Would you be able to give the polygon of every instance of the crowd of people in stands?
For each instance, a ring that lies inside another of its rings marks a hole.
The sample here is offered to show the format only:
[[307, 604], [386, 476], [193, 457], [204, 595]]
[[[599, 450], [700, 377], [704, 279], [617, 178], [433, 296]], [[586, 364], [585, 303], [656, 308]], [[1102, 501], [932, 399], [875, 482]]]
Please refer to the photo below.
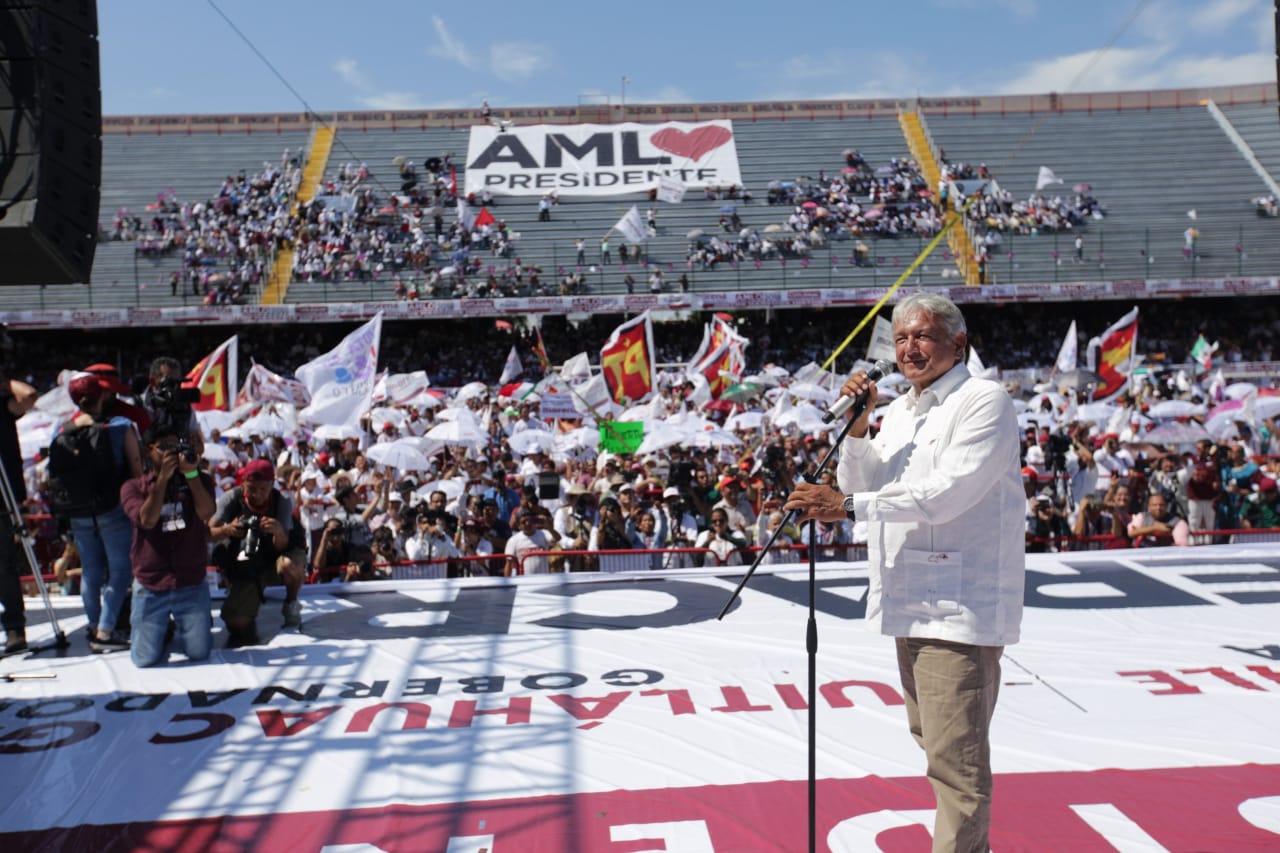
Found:
[[181, 273], [170, 281], [172, 292], [187, 291], [211, 304], [238, 303], [261, 284], [276, 250], [293, 242], [297, 228], [291, 212], [302, 175], [298, 154], [286, 149], [279, 164], [263, 163], [261, 171], [251, 175], [243, 171], [226, 177], [212, 198], [192, 201], [179, 199], [172, 188], [158, 193], [156, 201], [147, 206], [145, 218], [124, 208], [116, 212], [107, 240], [132, 240], [139, 255], [163, 255], [181, 253], [183, 260]]

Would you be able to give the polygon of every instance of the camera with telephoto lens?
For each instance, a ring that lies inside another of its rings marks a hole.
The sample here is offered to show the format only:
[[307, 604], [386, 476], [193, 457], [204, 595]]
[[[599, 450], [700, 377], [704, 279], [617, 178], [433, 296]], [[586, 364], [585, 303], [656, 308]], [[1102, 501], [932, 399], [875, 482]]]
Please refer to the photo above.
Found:
[[195, 464], [198, 458], [192, 446], [186, 439], [181, 439], [174, 449], [179, 458], [189, 464]]
[[246, 557], [251, 557], [257, 554], [261, 547], [261, 517], [256, 515], [245, 515], [240, 517], [239, 522], [241, 526], [246, 532], [242, 554]]

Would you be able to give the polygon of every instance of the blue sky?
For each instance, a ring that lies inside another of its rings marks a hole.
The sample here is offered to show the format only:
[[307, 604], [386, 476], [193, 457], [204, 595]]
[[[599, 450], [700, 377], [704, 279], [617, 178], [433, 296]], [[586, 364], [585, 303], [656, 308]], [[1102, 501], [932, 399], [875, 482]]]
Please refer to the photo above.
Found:
[[[805, 5], [771, 2], [702, 3], [653, 0], [644, 3], [512, 2], [493, 0], [464, 4], [401, 0], [99, 0], [103, 113], [122, 114], [301, 111], [298, 94], [316, 111], [476, 107], [486, 98], [494, 107], [596, 103], [668, 102], [969, 95], [1101, 91], [1268, 82], [1275, 79], [1273, 3], [1260, 0], [913, 0]], [[289, 82], [282, 83], [235, 31], [233, 23]]]

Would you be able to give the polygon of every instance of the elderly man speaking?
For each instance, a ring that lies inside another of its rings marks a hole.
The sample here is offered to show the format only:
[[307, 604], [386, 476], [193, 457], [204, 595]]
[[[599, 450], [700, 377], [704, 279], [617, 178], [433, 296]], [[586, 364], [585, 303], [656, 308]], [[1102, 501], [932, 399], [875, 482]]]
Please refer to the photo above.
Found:
[[784, 506], [820, 521], [860, 518], [868, 523], [870, 577], [867, 616], [868, 626], [894, 638], [910, 730], [927, 755], [927, 773], [937, 798], [933, 851], [987, 851], [992, 797], [989, 726], [998, 695], [1002, 648], [1019, 640], [1025, 569], [1023, 522], [1025, 502], [1019, 467], [1019, 430], [1011, 399], [998, 383], [971, 376], [964, 364], [968, 333], [960, 310], [945, 296], [917, 292], [896, 305], [892, 318], [897, 365], [914, 390], [894, 400], [886, 409], [877, 434], [869, 438], [869, 413], [876, 401], [876, 387], [862, 371], [849, 378], [840, 391], [846, 395], [868, 394], [868, 404], [841, 447], [838, 475], [839, 490], [806, 482], [798, 485]]

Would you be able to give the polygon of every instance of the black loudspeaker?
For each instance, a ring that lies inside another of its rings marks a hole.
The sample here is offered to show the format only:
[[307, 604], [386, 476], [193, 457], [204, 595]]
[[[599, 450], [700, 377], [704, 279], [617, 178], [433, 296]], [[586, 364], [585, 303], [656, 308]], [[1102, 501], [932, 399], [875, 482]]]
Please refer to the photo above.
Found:
[[0, 281], [0, 285], [88, 283], [96, 243], [101, 175], [101, 100], [96, 5], [95, 0], [0, 0]]

